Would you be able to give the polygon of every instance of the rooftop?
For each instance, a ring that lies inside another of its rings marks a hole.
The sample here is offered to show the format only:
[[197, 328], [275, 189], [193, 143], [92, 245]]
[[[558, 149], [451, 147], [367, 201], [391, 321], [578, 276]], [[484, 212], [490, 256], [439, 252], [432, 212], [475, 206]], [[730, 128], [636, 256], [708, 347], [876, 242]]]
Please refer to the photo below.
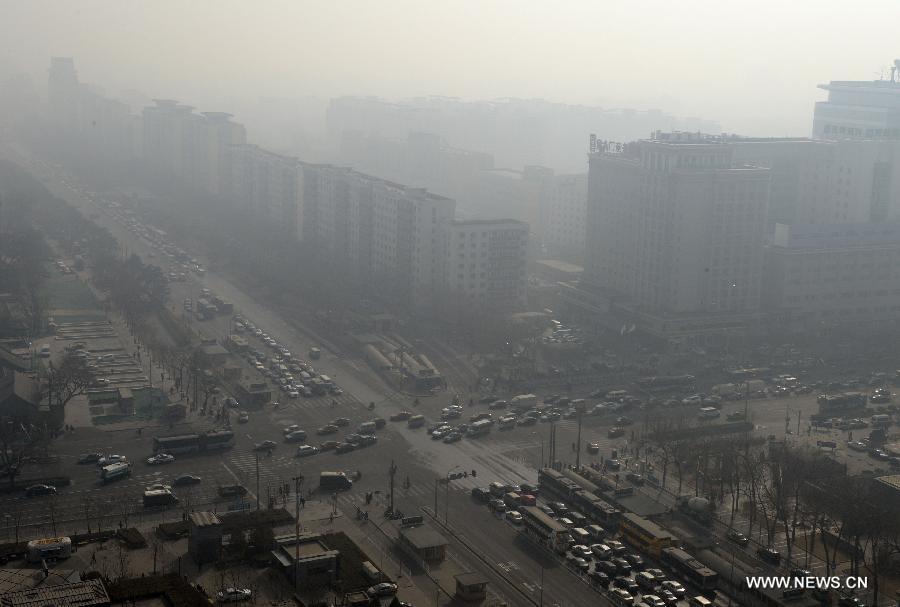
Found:
[[457, 583], [465, 586], [469, 586], [482, 584], [486, 584], [490, 581], [484, 576], [475, 572], [466, 572], [455, 576]]
[[900, 492], [900, 474], [896, 474], [894, 475], [881, 476], [875, 479], [877, 481], [896, 491]]
[[214, 512], [201, 511], [203, 512], [192, 512], [190, 515], [190, 520], [193, 525], [197, 527], [204, 527], [220, 525], [223, 524], [221, 520]]
[[105, 588], [100, 580], [88, 580], [38, 588], [5, 594], [0, 599], [0, 607], [106, 607], [110, 605], [110, 599]]
[[447, 545], [448, 541], [439, 533], [428, 526], [423, 525], [414, 527], [399, 529], [400, 536], [404, 538], [417, 550], [423, 550]]

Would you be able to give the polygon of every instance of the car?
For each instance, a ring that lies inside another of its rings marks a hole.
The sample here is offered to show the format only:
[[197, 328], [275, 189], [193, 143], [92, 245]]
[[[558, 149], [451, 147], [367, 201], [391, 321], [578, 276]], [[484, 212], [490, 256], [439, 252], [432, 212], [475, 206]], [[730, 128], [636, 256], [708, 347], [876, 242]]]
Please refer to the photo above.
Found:
[[596, 442], [590, 442], [587, 447], [587, 451], [592, 454], [596, 454], [599, 453], [600, 445]]
[[745, 548], [749, 543], [749, 538], [744, 534], [738, 531], [732, 529], [728, 531], [727, 536], [728, 540], [737, 544]]
[[576, 544], [570, 548], [570, 552], [580, 557], [585, 558], [590, 558], [592, 553], [590, 548], [588, 546], [580, 544]]
[[505, 513], [505, 517], [508, 521], [515, 525], [521, 525], [523, 522], [523, 518], [522, 514], [515, 510], [511, 510]]
[[235, 398], [231, 397], [227, 397], [224, 401], [224, 404], [228, 407], [233, 408], [237, 408], [239, 407], [239, 403]]
[[556, 514], [554, 510], [549, 506], [545, 505], [539, 505], [538, 508], [547, 515], [552, 518], [556, 518]]
[[253, 451], [269, 451], [273, 449], [277, 446], [277, 442], [270, 440], [266, 440], [259, 443], [254, 444]]
[[619, 573], [623, 575], [628, 575], [632, 572], [632, 568], [629, 562], [623, 558], [619, 557], [616, 557], [610, 560], [616, 565], [616, 567]]
[[624, 436], [625, 432], [624, 428], [618, 427], [613, 427], [609, 429], [607, 434], [608, 438], [615, 438], [619, 437]]
[[654, 595], [643, 594], [641, 597], [641, 601], [650, 607], [666, 607], [666, 604], [664, 600], [658, 596]]
[[145, 491], [171, 491], [172, 487], [173, 486], [161, 483], [157, 483], [155, 484], [149, 485], [145, 487]]
[[621, 463], [616, 459], [609, 459], [604, 461], [603, 465], [605, 469], [613, 471], [617, 471], [621, 469]]
[[371, 420], [375, 425], [377, 430], [378, 429], [383, 429], [386, 425], [386, 421], [385, 419], [380, 417], [376, 417]]
[[376, 584], [367, 589], [366, 593], [372, 597], [386, 597], [395, 595], [398, 589], [396, 584], [388, 582], [381, 582], [383, 583]]
[[621, 542], [617, 540], [609, 540], [605, 543], [608, 545], [615, 555], [619, 555], [624, 554], [627, 550], [626, 546]]
[[339, 429], [336, 425], [332, 424], [328, 424], [321, 427], [316, 430], [317, 435], [327, 435], [335, 433], [339, 431]]
[[122, 463], [127, 462], [126, 456], [113, 454], [104, 456], [97, 460], [97, 466], [101, 468], [115, 463]]
[[175, 461], [175, 457], [169, 454], [164, 453], [160, 453], [150, 457], [146, 459], [146, 463], [150, 465], [158, 465], [167, 464]]
[[287, 392], [287, 396], [292, 399], [295, 399], [300, 397], [300, 392], [296, 390], [291, 390]]
[[189, 474], [185, 474], [178, 477], [174, 479], [173, 484], [175, 486], [186, 486], [191, 485], [198, 484], [202, 482], [202, 478], [198, 476]]
[[339, 442], [335, 447], [335, 452], [339, 454], [347, 453], [352, 451], [357, 447], [353, 443], [347, 442]]
[[488, 506], [491, 511], [498, 514], [503, 514], [507, 511], [507, 507], [505, 503], [502, 499], [493, 499], [488, 502]]
[[36, 484], [30, 486], [25, 489], [25, 497], [30, 498], [48, 495], [56, 495], [57, 491], [56, 487], [44, 484]]
[[591, 552], [595, 559], [602, 560], [607, 560], [611, 558], [613, 553], [611, 549], [607, 545], [601, 544], [594, 544], [590, 546]]
[[307, 433], [302, 430], [295, 430], [285, 436], [285, 442], [299, 442], [305, 440], [307, 437]]
[[605, 573], [601, 571], [595, 569], [589, 575], [591, 582], [605, 587], [609, 586], [611, 580], [609, 576]]
[[242, 485], [226, 485], [218, 487], [218, 493], [220, 497], [238, 497], [246, 495], [249, 491]]
[[864, 603], [857, 597], [850, 596], [848, 597], [841, 597], [838, 601], [838, 607], [865, 607], [865, 603]]
[[390, 421], [405, 421], [409, 419], [413, 414], [408, 411], [401, 411], [393, 414], [389, 417]]
[[616, 588], [624, 589], [631, 593], [637, 593], [639, 590], [639, 586], [634, 580], [629, 577], [625, 575], [619, 575], [613, 579], [613, 583]]
[[377, 443], [377, 436], [371, 435], [362, 435], [356, 443], [357, 447], [363, 447], [373, 445]]
[[626, 590], [618, 587], [610, 589], [610, 596], [617, 604], [622, 605], [626, 605], [630, 606], [633, 605], [634, 599], [633, 595]]
[[570, 553], [567, 557], [567, 564], [572, 567], [582, 572], [587, 572], [590, 567], [590, 563], [585, 559], [579, 556]]
[[283, 435], [287, 435], [295, 431], [300, 429], [300, 426], [297, 424], [293, 424], [283, 429]]
[[341, 417], [334, 420], [329, 423], [331, 424], [340, 427], [348, 426], [351, 422], [351, 420], [345, 417]]
[[236, 420], [240, 423], [248, 423], [249, 421], [249, 413], [246, 411], [242, 411], [239, 413], [238, 420]]
[[661, 589], [667, 590], [679, 598], [684, 596], [686, 592], [685, 588], [680, 582], [672, 580], [664, 580], [660, 585]]
[[78, 464], [89, 464], [98, 462], [102, 458], [102, 454], [98, 453], [87, 453], [81, 455], [77, 461]]
[[216, 600], [220, 603], [242, 602], [250, 600], [252, 597], [252, 590], [245, 588], [226, 588], [216, 593]]
[[520, 426], [531, 426], [537, 424], [537, 418], [529, 416], [524, 416], [526, 417], [519, 418], [516, 423]]
[[660, 589], [656, 591], [658, 596], [663, 600], [666, 605], [675, 605], [679, 602], [679, 598], [672, 593], [668, 590], [664, 589]]
[[350, 443], [356, 446], [360, 445], [363, 437], [360, 435], [355, 433], [351, 433], [344, 437], [344, 442]]
[[643, 570], [645, 566], [645, 562], [640, 555], [631, 553], [632, 554], [625, 554], [623, 558], [630, 564], [633, 570], [638, 571]]
[[461, 433], [453, 431], [448, 433], [443, 437], [442, 441], [448, 444], [460, 441], [462, 437]]
[[329, 451], [335, 449], [339, 443], [338, 441], [325, 441], [319, 444], [319, 448], [320, 452]]
[[305, 457], [314, 455], [319, 452], [319, 448], [309, 445], [305, 444], [297, 447], [296, 454], [299, 457]]
[[765, 548], [759, 548], [757, 551], [757, 556], [761, 559], [771, 564], [776, 565], [780, 564], [781, 559], [781, 555], [779, 551], [770, 547]]

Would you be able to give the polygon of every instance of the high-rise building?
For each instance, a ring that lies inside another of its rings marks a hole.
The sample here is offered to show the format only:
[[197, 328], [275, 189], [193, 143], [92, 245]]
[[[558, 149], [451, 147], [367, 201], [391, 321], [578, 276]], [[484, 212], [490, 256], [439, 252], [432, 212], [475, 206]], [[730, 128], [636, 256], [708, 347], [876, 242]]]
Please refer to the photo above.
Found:
[[890, 80], [860, 81], [832, 81], [827, 84], [820, 84], [819, 88], [828, 91], [828, 100], [816, 102], [812, 134], [814, 138], [836, 139], [853, 138], [900, 138], [900, 60], [896, 60], [892, 66]]
[[718, 137], [683, 133], [656, 133], [653, 138], [624, 145], [612, 143], [590, 157], [589, 192], [587, 215], [587, 261], [582, 283], [606, 299], [608, 308], [655, 334], [670, 336], [716, 330], [749, 321], [759, 310], [762, 258], [769, 193], [770, 171], [764, 168], [734, 164], [732, 146]]
[[523, 310], [526, 302], [526, 268], [529, 227], [525, 222], [507, 219], [454, 221], [450, 228], [447, 279], [448, 290], [458, 311], [498, 311]]
[[223, 161], [228, 171], [229, 182], [222, 192], [238, 204], [240, 208], [248, 211], [253, 219], [282, 234], [297, 238], [302, 232], [302, 172], [299, 161], [295, 158], [273, 153], [251, 144], [234, 144], [227, 147]]
[[73, 58], [69, 57], [53, 57], [48, 72], [48, 100], [51, 121], [59, 128], [68, 129], [75, 129], [77, 124], [80, 88], [78, 77]]

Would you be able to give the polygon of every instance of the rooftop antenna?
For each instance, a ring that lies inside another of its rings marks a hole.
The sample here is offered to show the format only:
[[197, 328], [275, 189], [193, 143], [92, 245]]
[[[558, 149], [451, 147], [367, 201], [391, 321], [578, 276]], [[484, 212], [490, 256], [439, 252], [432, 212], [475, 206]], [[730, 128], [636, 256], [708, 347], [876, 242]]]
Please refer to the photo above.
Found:
[[896, 81], [895, 77], [897, 73], [900, 68], [900, 60], [895, 60], [893, 64], [890, 69], [891, 69], [891, 81], [892, 83]]

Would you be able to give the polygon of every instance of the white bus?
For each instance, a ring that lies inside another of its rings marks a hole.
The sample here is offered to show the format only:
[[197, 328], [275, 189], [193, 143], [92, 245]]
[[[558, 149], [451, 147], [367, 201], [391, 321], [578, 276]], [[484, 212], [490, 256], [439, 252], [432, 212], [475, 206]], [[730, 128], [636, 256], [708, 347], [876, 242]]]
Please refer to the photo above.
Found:
[[487, 419], [481, 419], [471, 424], [467, 431], [467, 436], [472, 437], [480, 436], [489, 433], [493, 424], [493, 420]]
[[70, 537], [65, 536], [61, 537], [47, 538], [29, 541], [27, 545], [27, 558], [28, 562], [35, 563], [43, 560], [58, 559], [64, 559], [71, 556], [72, 548], [72, 543]]
[[104, 484], [127, 477], [131, 474], [131, 465], [127, 462], [119, 462], [101, 468], [101, 480]]
[[569, 545], [570, 537], [567, 529], [562, 524], [550, 517], [538, 508], [533, 506], [526, 506], [519, 509], [523, 517], [523, 523], [522, 532], [547, 548], [559, 554], [564, 554]]

